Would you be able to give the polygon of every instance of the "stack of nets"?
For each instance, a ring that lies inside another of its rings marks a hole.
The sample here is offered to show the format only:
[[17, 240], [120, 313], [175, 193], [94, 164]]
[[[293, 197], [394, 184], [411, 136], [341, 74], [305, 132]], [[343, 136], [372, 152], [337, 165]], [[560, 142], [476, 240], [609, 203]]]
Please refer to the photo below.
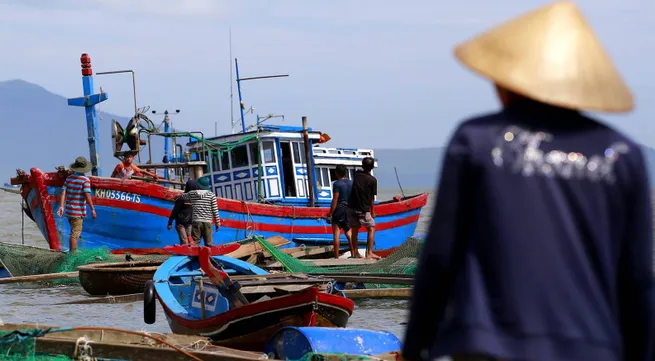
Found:
[[[51, 273], [74, 272], [80, 266], [94, 263], [109, 262], [120, 262], [125, 261], [125, 255], [115, 255], [111, 253], [108, 247], [88, 248], [79, 249], [75, 252], [64, 253], [42, 248], [6, 243], [0, 243], [0, 266], [4, 266], [13, 277]], [[135, 261], [163, 261], [169, 257], [165, 255], [154, 255], [150, 256], [133, 256]], [[80, 281], [76, 278], [49, 281], [55, 283], [73, 283]]]
[[[323, 274], [334, 273], [380, 274], [414, 275], [417, 267], [419, 252], [423, 243], [423, 239], [410, 237], [387, 257], [382, 259], [375, 263], [358, 265], [346, 266], [325, 267], [317, 266], [312, 260], [301, 260], [285, 253], [269, 243], [261, 237], [254, 236], [262, 245], [275, 259], [283, 265], [288, 272], [299, 273], [319, 273]], [[376, 284], [365, 284], [366, 288], [385, 288], [408, 287], [404, 285]]]

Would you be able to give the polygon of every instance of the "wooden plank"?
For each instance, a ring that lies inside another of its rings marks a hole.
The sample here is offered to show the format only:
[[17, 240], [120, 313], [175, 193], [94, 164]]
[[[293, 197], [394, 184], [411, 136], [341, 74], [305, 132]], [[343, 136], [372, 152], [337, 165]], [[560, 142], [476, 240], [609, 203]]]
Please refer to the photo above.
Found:
[[[320, 246], [316, 247], [300, 247], [284, 248], [279, 250], [284, 253], [292, 256], [296, 258], [300, 258], [308, 256], [313, 256], [328, 253], [332, 254], [333, 250], [333, 246]], [[273, 256], [267, 250], [263, 252], [264, 257], [269, 258]]]
[[27, 282], [37, 282], [46, 280], [63, 279], [75, 278], [79, 276], [79, 274], [76, 270], [75, 272], [54, 273], [46, 274], [42, 274], [26, 276], [11, 277], [5, 278], [0, 279], [0, 284], [20, 283]]
[[245, 261], [247, 262], [254, 265], [257, 263], [258, 257], [258, 253], [254, 253]]
[[368, 361], [366, 360], [375, 361], [396, 361], [397, 352], [391, 352], [378, 355], [358, 355], [344, 354], [316, 353], [311, 356], [310, 361]]
[[[255, 240], [254, 241], [241, 245], [240, 248], [226, 255], [235, 258], [240, 258], [247, 257], [255, 253], [264, 251], [264, 249], [260, 243]], [[279, 247], [290, 243], [290, 241], [281, 236], [274, 236], [266, 239], [266, 241], [276, 247]]]
[[[157, 347], [95, 341], [89, 344], [95, 357], [133, 361], [159, 361], [163, 360], [172, 361], [189, 361], [189, 357], [171, 348]], [[57, 355], [61, 354], [73, 357], [77, 339], [37, 338], [36, 347], [36, 352]], [[187, 351], [199, 359], [205, 361], [250, 361], [261, 360], [261, 357], [250, 357], [234, 354], [217, 352], [197, 351]]]
[[345, 290], [341, 291], [350, 299], [375, 298], [394, 298], [407, 299], [411, 297], [411, 288], [376, 288], [374, 289], [357, 289]]
[[[299, 284], [301, 285], [294, 285], [266, 286], [268, 285], [260, 286], [254, 286], [244, 287], [240, 289], [243, 294], [270, 293], [276, 293], [276, 289], [278, 289], [289, 292], [297, 292], [313, 286], [311, 285], [305, 285]], [[319, 288], [323, 289], [326, 287], [321, 287]]]
[[[189, 360], [189, 357], [182, 354], [175, 350], [157, 343], [153, 340], [138, 335], [110, 330], [99, 330], [73, 330], [51, 333], [37, 339], [37, 352], [45, 352], [72, 356], [75, 344], [78, 338], [85, 336], [95, 342], [89, 344], [93, 351], [93, 356], [109, 358], [112, 354], [115, 358], [129, 360]], [[206, 337], [171, 334], [156, 334], [157, 337], [179, 347], [186, 347], [188, 351], [203, 360], [230, 361], [245, 361], [261, 359], [262, 354], [258, 352], [245, 351], [207, 344], [210, 340]], [[57, 327], [35, 324], [0, 324], [0, 331], [8, 331], [41, 328], [39, 329], [61, 329]], [[203, 351], [192, 351], [190, 346], [195, 344], [203, 347]], [[130, 353], [135, 353], [133, 357]]]
[[[330, 259], [304, 260], [298, 260], [308, 265], [312, 264], [313, 265], [319, 267], [349, 266], [353, 266], [369, 264], [374, 264], [379, 261], [374, 259], [360, 258], [354, 258], [350, 259]], [[269, 265], [263, 267], [265, 268], [283, 268], [283, 265], [279, 262], [275, 262]]]
[[312, 276], [322, 276], [331, 278], [339, 282], [367, 283], [378, 284], [390, 284], [409, 285], [413, 285], [414, 281], [413, 275], [388, 275], [384, 274], [376, 275], [352, 275], [325, 273], [311, 273]]
[[322, 246], [317, 247], [301, 247], [301, 250], [296, 251], [290, 254], [292, 256], [296, 258], [300, 258], [310, 256], [312, 256], [329, 253], [332, 256], [334, 247], [332, 246]]
[[123, 295], [118, 296], [96, 297], [79, 300], [65, 302], [54, 304], [57, 305], [82, 304], [105, 304], [126, 303], [142, 301], [144, 296], [143, 293], [139, 293], [135, 294]]
[[292, 278], [288, 279], [279, 279], [257, 280], [251, 280], [238, 281], [243, 286], [268, 285], [300, 284], [313, 284], [326, 283], [334, 280], [330, 278], [317, 278], [299, 279]]

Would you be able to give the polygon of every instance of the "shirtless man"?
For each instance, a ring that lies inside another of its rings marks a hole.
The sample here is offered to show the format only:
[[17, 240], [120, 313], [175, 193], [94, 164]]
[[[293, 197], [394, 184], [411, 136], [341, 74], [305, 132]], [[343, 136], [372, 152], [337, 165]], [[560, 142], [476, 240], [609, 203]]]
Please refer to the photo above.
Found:
[[139, 167], [133, 164], [134, 156], [133, 154], [129, 154], [124, 157], [123, 162], [119, 163], [112, 172], [111, 177], [115, 178], [128, 179], [134, 175], [140, 176], [143, 174], [147, 175], [156, 179], [159, 178], [156, 174], [145, 170], [140, 169]]

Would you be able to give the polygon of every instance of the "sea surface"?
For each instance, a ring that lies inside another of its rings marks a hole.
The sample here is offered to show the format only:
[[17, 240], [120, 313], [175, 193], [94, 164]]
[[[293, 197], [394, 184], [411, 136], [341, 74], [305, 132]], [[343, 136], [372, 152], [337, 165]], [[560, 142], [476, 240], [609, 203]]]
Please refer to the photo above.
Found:
[[[80, 286], [67, 286], [45, 287], [34, 284], [16, 285], [0, 285], [0, 323], [28, 323], [55, 326], [93, 326], [114, 327], [132, 330], [166, 333], [170, 331], [162, 309], [158, 304], [156, 322], [152, 325], [144, 324], [142, 301], [130, 303], [115, 304], [55, 305], [59, 303], [90, 298]], [[402, 340], [404, 336], [404, 322], [406, 322], [408, 302], [404, 300], [356, 300], [356, 308], [348, 323], [348, 327], [390, 331]], [[0, 190], [0, 242], [15, 243], [47, 248], [47, 243], [34, 223], [27, 216], [23, 216], [21, 210], [21, 196]], [[426, 233], [433, 201], [433, 192], [429, 190], [405, 190], [406, 195], [428, 191], [432, 193], [420, 216], [416, 234]], [[385, 200], [399, 194], [400, 190], [380, 191], [379, 200]]]

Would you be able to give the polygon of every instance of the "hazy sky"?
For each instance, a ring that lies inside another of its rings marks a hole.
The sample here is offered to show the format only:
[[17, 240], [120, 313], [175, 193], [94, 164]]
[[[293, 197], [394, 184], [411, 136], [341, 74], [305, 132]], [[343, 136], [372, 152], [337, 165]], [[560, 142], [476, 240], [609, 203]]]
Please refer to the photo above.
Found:
[[[443, 145], [456, 123], [464, 117], [498, 108], [490, 84], [459, 65], [452, 56], [452, 46], [499, 22], [547, 3], [547, 1], [431, 1], [342, 0], [320, 1], [118, 0], [0, 0], [0, 80], [20, 78], [40, 85], [51, 91], [69, 97], [82, 95], [79, 55], [86, 51], [92, 58], [94, 71], [133, 69], [136, 73], [138, 105], [149, 105], [158, 111], [180, 109], [181, 113], [173, 118], [175, 126], [190, 130], [200, 130], [213, 135], [216, 121], [220, 133], [230, 133], [230, 77], [229, 32], [232, 28], [232, 55], [239, 58], [241, 77], [289, 73], [289, 78], [243, 82], [244, 102], [256, 110], [247, 116], [248, 125], [254, 123], [256, 114], [284, 114], [284, 124], [299, 125], [301, 116], [307, 115], [311, 126], [330, 134], [334, 146], [412, 148]], [[655, 74], [653, 60], [655, 53], [655, 1], [581, 0], [577, 1], [636, 96], [636, 110], [629, 115], [602, 117], [644, 144], [654, 146]], [[96, 77], [96, 87], [102, 86], [110, 98], [100, 109], [122, 115], [131, 115], [133, 107], [130, 75]], [[86, 126], [83, 117], [70, 120], [72, 126]], [[235, 105], [239, 100], [234, 86]]]

